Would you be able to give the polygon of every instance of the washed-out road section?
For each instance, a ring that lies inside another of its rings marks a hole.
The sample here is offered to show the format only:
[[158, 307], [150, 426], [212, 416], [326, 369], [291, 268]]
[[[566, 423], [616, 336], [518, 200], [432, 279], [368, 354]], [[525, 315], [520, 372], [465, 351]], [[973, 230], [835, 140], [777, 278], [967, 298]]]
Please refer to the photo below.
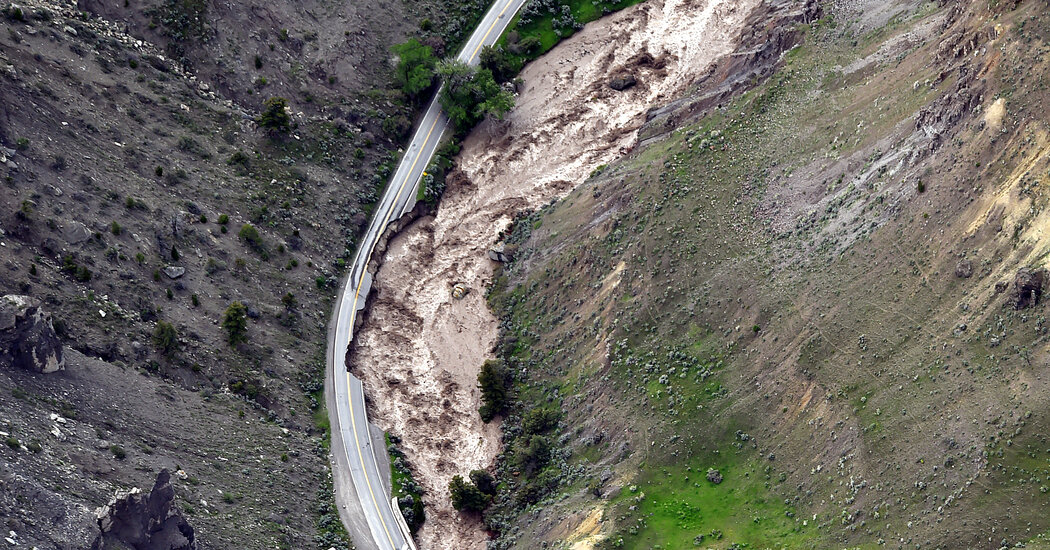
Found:
[[[419, 181], [449, 123], [441, 109], [435, 93], [392, 179], [383, 194], [358, 249], [344, 286], [338, 297], [329, 338], [326, 395], [332, 432], [333, 472], [340, 515], [359, 549], [400, 550], [415, 548], [410, 536], [405, 531], [399, 511], [395, 510], [389, 491], [389, 473], [379, 471], [380, 456], [386, 462], [381, 438], [373, 438], [369, 428], [362, 383], [348, 370], [347, 353], [359, 312], [364, 308], [371, 286], [371, 276], [367, 268], [378, 241], [391, 222], [397, 220], [414, 206]], [[496, 0], [457, 57], [469, 65], [477, 65], [482, 47], [494, 44], [526, 0]], [[393, 363], [386, 368], [398, 369]]]

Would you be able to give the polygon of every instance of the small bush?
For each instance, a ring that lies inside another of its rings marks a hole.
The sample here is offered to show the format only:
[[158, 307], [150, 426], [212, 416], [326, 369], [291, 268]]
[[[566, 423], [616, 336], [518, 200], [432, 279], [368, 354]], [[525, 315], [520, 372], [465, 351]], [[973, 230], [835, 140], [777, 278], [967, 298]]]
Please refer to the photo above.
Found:
[[117, 221], [113, 221], [110, 226], [110, 230], [113, 235], [118, 236], [122, 233], [122, 228]]
[[18, 450], [21, 445], [19, 441], [16, 437], [12, 436], [8, 436], [5, 441], [8, 447], [12, 449]]
[[245, 241], [249, 246], [257, 251], [262, 251], [264, 247], [263, 239], [256, 228], [250, 224], [244, 224], [238, 234], [239, 238]]
[[232, 347], [247, 340], [247, 308], [240, 301], [235, 301], [226, 309], [221, 325], [226, 332], [228, 342]]
[[179, 345], [177, 331], [175, 327], [170, 323], [163, 321], [158, 321], [157, 325], [152, 335], [154, 344], [159, 351], [165, 355], [173, 355], [177, 350]]
[[127, 457], [127, 453], [124, 448], [119, 445], [114, 444], [110, 446], [110, 450], [114, 457], [119, 460], [123, 460]]
[[280, 97], [271, 97], [265, 101], [263, 111], [257, 119], [259, 126], [273, 134], [285, 134], [290, 130], [291, 124], [291, 119], [287, 110], [287, 99]]
[[225, 225], [228, 224], [229, 220], [229, 216], [226, 214], [220, 214], [218, 218], [217, 223], [221, 225]]

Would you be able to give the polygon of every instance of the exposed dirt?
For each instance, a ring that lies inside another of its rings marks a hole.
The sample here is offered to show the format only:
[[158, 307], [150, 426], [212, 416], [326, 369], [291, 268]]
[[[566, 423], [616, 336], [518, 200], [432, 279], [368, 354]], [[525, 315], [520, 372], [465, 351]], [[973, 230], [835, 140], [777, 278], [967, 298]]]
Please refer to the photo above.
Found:
[[[491, 465], [499, 449], [498, 425], [482, 423], [477, 413], [480, 397], [476, 381], [478, 369], [489, 353], [497, 334], [497, 320], [486, 307], [483, 292], [494, 271], [486, 252], [517, 211], [543, 205], [585, 180], [592, 171], [631, 150], [649, 109], [687, 91], [718, 57], [730, 52], [740, 28], [759, 0], [669, 0], [644, 3], [593, 23], [523, 70], [524, 87], [506, 121], [487, 121], [467, 139], [458, 163], [466, 178], [452, 179], [437, 216], [420, 219], [393, 240], [376, 280], [377, 297], [357, 338], [351, 357], [373, 402], [373, 420], [404, 439], [402, 445], [427, 493], [427, 521], [419, 535], [420, 548], [481, 548], [486, 537], [478, 523], [464, 520], [451, 509], [446, 490], [451, 476]], [[638, 84], [617, 92], [606, 84], [611, 78], [631, 74]], [[460, 282], [472, 290], [461, 300], [451, 299], [452, 286]]]

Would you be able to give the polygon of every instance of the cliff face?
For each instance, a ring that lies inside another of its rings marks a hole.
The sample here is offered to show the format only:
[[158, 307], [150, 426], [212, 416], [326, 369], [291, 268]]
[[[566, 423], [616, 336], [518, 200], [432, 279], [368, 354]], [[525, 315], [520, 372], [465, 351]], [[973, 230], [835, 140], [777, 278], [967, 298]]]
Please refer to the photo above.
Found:
[[[904, 546], [1005, 546], [1046, 544], [1050, 408], [1045, 318], [1046, 186], [1050, 181], [1046, 40], [1050, 33], [1046, 2], [821, 2], [819, 17], [754, 27], [763, 40], [732, 55], [686, 96], [654, 110], [629, 156], [596, 172], [564, 200], [522, 219], [505, 237], [516, 258], [499, 273], [489, 299], [504, 326], [496, 347], [513, 378], [517, 401], [507, 418], [500, 474], [506, 488], [487, 517], [502, 533], [497, 546], [528, 548], [538, 539], [568, 547], [863, 547], [895, 541]], [[760, 53], [775, 43], [799, 44], [781, 56]], [[557, 426], [536, 423], [538, 409], [551, 410]]]

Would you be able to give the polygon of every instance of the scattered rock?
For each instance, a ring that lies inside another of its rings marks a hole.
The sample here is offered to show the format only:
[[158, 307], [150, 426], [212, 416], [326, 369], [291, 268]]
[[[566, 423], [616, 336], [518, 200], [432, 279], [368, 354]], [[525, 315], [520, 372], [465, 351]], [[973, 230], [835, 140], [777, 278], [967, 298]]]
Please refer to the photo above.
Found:
[[1043, 286], [1047, 278], [1047, 271], [1044, 269], [1033, 270], [1028, 268], [1022, 268], [1016, 273], [1013, 283], [1013, 288], [1011, 296], [1011, 301], [1015, 309], [1019, 310], [1035, 306], [1038, 302], [1043, 290]]
[[172, 279], [177, 279], [181, 277], [185, 274], [186, 270], [184, 267], [178, 266], [166, 266], [163, 270], [166, 276]]
[[461, 299], [466, 296], [469, 290], [463, 283], [457, 283], [453, 286], [452, 293], [452, 297], [455, 299]]
[[75, 221], [68, 221], [63, 230], [63, 238], [70, 244], [77, 244], [86, 241], [91, 238], [92, 232], [82, 223]]
[[999, 294], [1006, 291], [1009, 287], [1009, 282], [1005, 281], [1000, 281], [995, 284], [994, 290], [995, 294]]
[[637, 84], [637, 78], [632, 74], [622, 74], [611, 79], [608, 83], [609, 87], [618, 91], [622, 91]]
[[182, 516], [175, 502], [175, 494], [170, 482], [170, 475], [167, 469], [162, 469], [151, 492], [144, 493], [136, 487], [128, 491], [118, 491], [108, 504], [97, 510], [97, 522], [101, 531], [92, 545], [92, 550], [103, 550], [121, 548], [128, 546], [138, 549], [161, 550], [194, 550], [198, 549], [193, 529]]
[[955, 276], [959, 278], [970, 278], [973, 274], [974, 267], [972, 262], [968, 260], [962, 260], [957, 264], [955, 271]]
[[720, 471], [716, 470], [712, 468], [709, 468], [706, 474], [706, 478], [708, 481], [717, 485], [723, 481], [723, 477]]
[[7, 295], [0, 299], [0, 365], [17, 367], [41, 373], [49, 373], [64, 369], [61, 343], [54, 329], [51, 315], [42, 309], [40, 301], [29, 296]]
[[509, 261], [509, 258], [506, 253], [506, 247], [504, 242], [500, 241], [493, 248], [489, 250], [488, 254], [489, 258], [493, 260], [501, 263], [505, 263]]

